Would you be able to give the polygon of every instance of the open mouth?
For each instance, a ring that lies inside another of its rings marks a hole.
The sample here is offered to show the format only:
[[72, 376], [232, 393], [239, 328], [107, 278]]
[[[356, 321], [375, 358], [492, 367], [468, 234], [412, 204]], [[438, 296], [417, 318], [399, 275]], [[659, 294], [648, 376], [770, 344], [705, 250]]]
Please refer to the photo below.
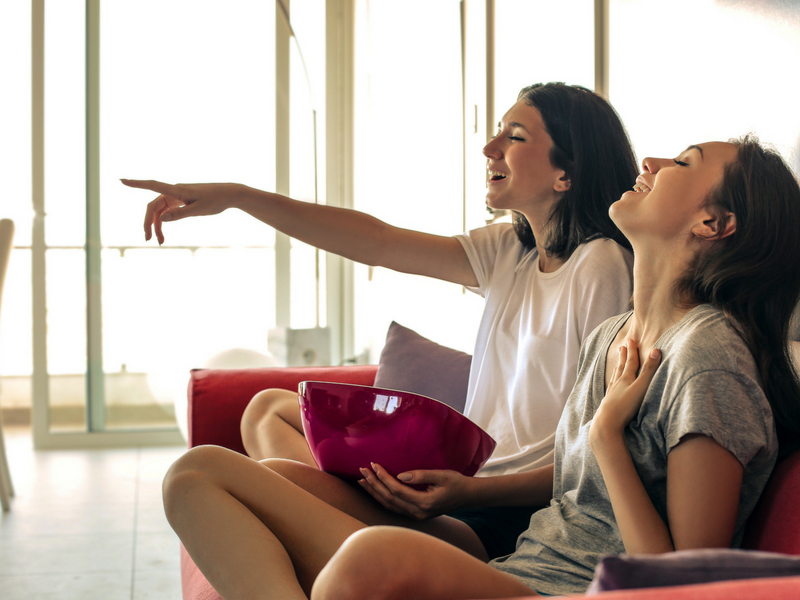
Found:
[[652, 188], [650, 188], [644, 184], [639, 182], [638, 182], [633, 186], [633, 190], [636, 192], [650, 192]]
[[504, 174], [496, 171], [490, 170], [489, 171], [489, 180], [492, 181], [497, 181], [505, 179], [508, 176]]

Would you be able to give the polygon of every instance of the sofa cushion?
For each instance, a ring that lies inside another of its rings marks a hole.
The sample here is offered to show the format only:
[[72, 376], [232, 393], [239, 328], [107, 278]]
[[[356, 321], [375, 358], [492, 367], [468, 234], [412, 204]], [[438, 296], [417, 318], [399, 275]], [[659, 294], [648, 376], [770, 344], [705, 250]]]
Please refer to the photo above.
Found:
[[385, 345], [381, 353], [374, 385], [378, 387], [412, 392], [436, 399], [462, 412], [465, 405], [471, 361], [471, 356], [463, 352], [440, 345], [393, 321], [389, 327]]
[[586, 594], [594, 594], [611, 590], [686, 585], [740, 579], [800, 576], [800, 557], [776, 553], [729, 549], [704, 549], [673, 552], [659, 555], [609, 556], [601, 560], [595, 570], [595, 576]]
[[800, 555], [800, 511], [797, 506], [800, 499], [800, 451], [797, 451], [778, 462], [758, 503], [748, 521], [742, 547], [748, 549], [787, 554]]

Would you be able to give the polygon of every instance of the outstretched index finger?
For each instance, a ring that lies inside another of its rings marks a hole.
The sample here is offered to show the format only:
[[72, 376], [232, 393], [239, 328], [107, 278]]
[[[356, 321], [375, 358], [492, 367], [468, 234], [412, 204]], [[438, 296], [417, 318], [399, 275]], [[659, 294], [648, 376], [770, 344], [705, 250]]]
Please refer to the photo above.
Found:
[[182, 199], [182, 192], [179, 186], [162, 182], [155, 180], [145, 180], [121, 179], [120, 181], [126, 186], [139, 189], [144, 189], [175, 198]]

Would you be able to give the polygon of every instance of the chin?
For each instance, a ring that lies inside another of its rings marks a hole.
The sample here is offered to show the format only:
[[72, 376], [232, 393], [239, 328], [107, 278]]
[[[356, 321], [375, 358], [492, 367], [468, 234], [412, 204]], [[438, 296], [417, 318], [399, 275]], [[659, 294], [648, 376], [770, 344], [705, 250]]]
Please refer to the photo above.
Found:
[[509, 202], [505, 202], [500, 198], [490, 198], [487, 196], [485, 203], [487, 207], [493, 210], [517, 210], [511, 206], [509, 206]]
[[624, 233], [623, 229], [624, 215], [624, 211], [620, 204], [619, 200], [610, 205], [608, 212], [610, 218], [615, 225]]

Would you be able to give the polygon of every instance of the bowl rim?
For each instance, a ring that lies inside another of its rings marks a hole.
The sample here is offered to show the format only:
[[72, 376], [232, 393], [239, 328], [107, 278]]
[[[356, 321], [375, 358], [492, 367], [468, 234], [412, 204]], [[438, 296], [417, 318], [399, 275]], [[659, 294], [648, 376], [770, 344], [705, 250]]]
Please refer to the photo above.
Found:
[[309, 383], [318, 383], [327, 385], [356, 387], [382, 391], [391, 392], [398, 392], [404, 394], [408, 394], [424, 398], [442, 405], [464, 418], [496, 444], [498, 443], [487, 431], [464, 414], [446, 403], [424, 394], [403, 390], [373, 386], [362, 384], [358, 384], [343, 382], [334, 382], [318, 380], [303, 380], [298, 383], [298, 397], [302, 399], [303, 395], [299, 392], [301, 385]]

